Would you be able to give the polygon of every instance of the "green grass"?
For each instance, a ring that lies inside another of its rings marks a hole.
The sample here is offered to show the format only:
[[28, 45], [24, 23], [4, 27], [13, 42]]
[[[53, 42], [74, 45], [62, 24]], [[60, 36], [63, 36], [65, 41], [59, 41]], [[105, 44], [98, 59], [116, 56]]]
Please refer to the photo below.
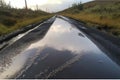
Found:
[[8, 27], [7, 29], [4, 25], [0, 24], [0, 35], [2, 34], [6, 34], [4, 33], [8, 32]]
[[33, 18], [27, 18], [19, 20], [18, 20], [16, 24], [12, 26], [7, 26], [0, 24], [0, 35], [4, 35], [14, 31], [18, 29], [22, 28], [28, 25], [42, 21], [43, 21], [53, 16], [51, 15], [47, 15], [49, 16], [40, 16]]
[[87, 3], [84, 4], [84, 8], [83, 10], [79, 10], [73, 7], [63, 11], [64, 12], [59, 13], [65, 16], [67, 16], [81, 21], [92, 27], [94, 27], [103, 31], [105, 31], [112, 35], [119, 37], [120, 37], [120, 3], [118, 0], [117, 2], [112, 0], [113, 1], [94, 1]]
[[41, 11], [37, 11], [27, 10], [27, 11], [24, 9], [11, 9], [3, 8], [5, 9], [1, 8], [0, 9], [0, 37], [2, 35], [9, 34], [9, 33], [21, 28], [22, 28], [28, 25], [42, 21], [49, 18], [53, 16], [54, 15]]
[[[97, 28], [98, 29], [102, 31], [105, 31], [110, 34], [115, 36], [120, 37], [120, 1], [118, 0], [108, 0], [104, 1], [100, 0], [95, 0], [81, 5], [81, 4], [74, 5], [74, 6], [70, 8], [63, 11], [59, 12], [59, 14], [73, 18], [83, 22], [91, 27]], [[10, 8], [12, 9], [4, 8], [4, 9], [0, 7], [0, 35], [4, 35], [21, 28], [33, 23], [38, 23], [36, 22], [42, 21], [54, 15], [41, 11], [35, 11], [22, 9], [18, 9]]]

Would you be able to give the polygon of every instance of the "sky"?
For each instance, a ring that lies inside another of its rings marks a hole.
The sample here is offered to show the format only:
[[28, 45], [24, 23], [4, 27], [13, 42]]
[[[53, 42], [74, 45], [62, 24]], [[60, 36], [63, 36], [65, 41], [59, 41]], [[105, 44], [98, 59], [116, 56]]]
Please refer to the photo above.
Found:
[[[27, 0], [28, 8], [34, 9], [35, 10], [36, 9], [36, 5], [38, 5], [38, 8], [45, 11], [50, 12], [55, 12], [63, 10], [69, 7], [74, 3], [77, 3], [81, 1], [83, 3], [90, 1], [93, 1], [91, 0]], [[23, 0], [5, 0], [6, 2], [11, 4], [13, 7], [17, 8], [21, 8], [25, 7], [25, 1]]]

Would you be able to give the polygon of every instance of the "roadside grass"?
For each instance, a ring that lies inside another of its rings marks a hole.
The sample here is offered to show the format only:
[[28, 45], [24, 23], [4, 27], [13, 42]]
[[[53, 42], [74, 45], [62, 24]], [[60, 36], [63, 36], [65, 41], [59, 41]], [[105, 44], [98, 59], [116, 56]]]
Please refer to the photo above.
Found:
[[[119, 3], [114, 2], [110, 3], [108, 0], [109, 3], [105, 5], [95, 5], [91, 7], [86, 8], [83, 10], [77, 10], [76, 8], [74, 9], [75, 8], [70, 8], [66, 10], [65, 10], [62, 12], [60, 14], [65, 16], [73, 18], [85, 23], [86, 25], [96, 28], [100, 30], [108, 33], [115, 36], [120, 37], [120, 3], [119, 5], [120, 1]], [[101, 3], [103, 3], [102, 1]]]
[[27, 18], [20, 20], [19, 19], [17, 24], [14, 24], [16, 25], [12, 27], [15, 29], [16, 29], [24, 27], [31, 24], [43, 21], [53, 16], [51, 15], [47, 15], [49, 16], [39, 16], [35, 18]]
[[48, 16], [40, 15], [42, 16], [38, 16], [33, 18], [27, 18], [19, 19], [15, 20], [18, 21], [12, 26], [6, 26], [2, 24], [0, 24], [0, 35], [4, 35], [14, 31], [16, 30], [24, 27], [31, 24], [43, 21], [53, 16], [54, 15], [46, 15]]
[[24, 9], [21, 9], [13, 8], [8, 5], [2, 5], [4, 6], [0, 6], [0, 36], [3, 35], [9, 34], [10, 33], [14, 31], [27, 26], [28, 25], [40, 22], [45, 20], [53, 16], [54, 15], [40, 10], [35, 10], [27, 9], [27, 10], [23, 8]]
[[7, 29], [4, 25], [0, 24], [0, 35], [2, 34], [6, 34], [4, 33], [8, 32], [8, 27]]
[[79, 14], [74, 15], [70, 14], [62, 14], [65, 16], [73, 18], [85, 23], [87, 25], [91, 27], [97, 28], [97, 29], [108, 32], [109, 34], [114, 35], [120, 37], [120, 19], [113, 19], [115, 20], [105, 17], [107, 18], [102, 18], [101, 20], [101, 17], [95, 14], [91, 14], [81, 13]]

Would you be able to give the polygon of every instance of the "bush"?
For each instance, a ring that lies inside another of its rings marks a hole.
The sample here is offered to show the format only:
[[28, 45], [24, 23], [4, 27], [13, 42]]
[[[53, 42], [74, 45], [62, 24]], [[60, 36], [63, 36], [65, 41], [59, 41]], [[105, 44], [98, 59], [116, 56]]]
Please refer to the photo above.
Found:
[[14, 19], [10, 18], [6, 18], [2, 20], [2, 24], [6, 26], [14, 26], [15, 25], [17, 21]]
[[83, 4], [81, 2], [77, 4], [75, 2], [72, 6], [72, 8], [77, 8], [79, 10], [83, 10]]

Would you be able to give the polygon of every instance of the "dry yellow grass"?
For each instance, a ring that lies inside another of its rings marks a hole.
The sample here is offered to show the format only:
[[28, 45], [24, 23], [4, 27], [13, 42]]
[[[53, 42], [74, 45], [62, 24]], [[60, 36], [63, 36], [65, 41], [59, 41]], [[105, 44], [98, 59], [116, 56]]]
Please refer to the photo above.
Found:
[[112, 26], [120, 28], [120, 19], [114, 19], [114, 20], [106, 17], [106, 18], [101, 19], [100, 16], [95, 15], [97, 14], [89, 14], [82, 13], [78, 14], [74, 14], [76, 15], [68, 14], [63, 14], [66, 16], [74, 18], [78, 20], [85, 21], [85, 22], [89, 22], [101, 25]]
[[0, 35], [8, 34], [9, 33], [16, 30], [31, 24], [39, 22], [49, 18], [53, 16], [54, 15], [50, 15], [44, 16], [43, 15], [38, 17], [32, 18], [25, 18], [17, 21], [17, 23], [13, 26], [9, 26], [9, 29], [8, 27], [1, 24], [0, 25]]
[[94, 14], [82, 12], [81, 13], [75, 14], [69, 14], [65, 13], [67, 14], [62, 14], [62, 15], [70, 17], [78, 20], [83, 22], [88, 23], [99, 25], [101, 26], [101, 28], [105, 26], [109, 28], [108, 33], [118, 36], [120, 36], [120, 19], [119, 18], [115, 19], [112, 19], [108, 17], [103, 17], [102, 19], [99, 15], [95, 14]]

